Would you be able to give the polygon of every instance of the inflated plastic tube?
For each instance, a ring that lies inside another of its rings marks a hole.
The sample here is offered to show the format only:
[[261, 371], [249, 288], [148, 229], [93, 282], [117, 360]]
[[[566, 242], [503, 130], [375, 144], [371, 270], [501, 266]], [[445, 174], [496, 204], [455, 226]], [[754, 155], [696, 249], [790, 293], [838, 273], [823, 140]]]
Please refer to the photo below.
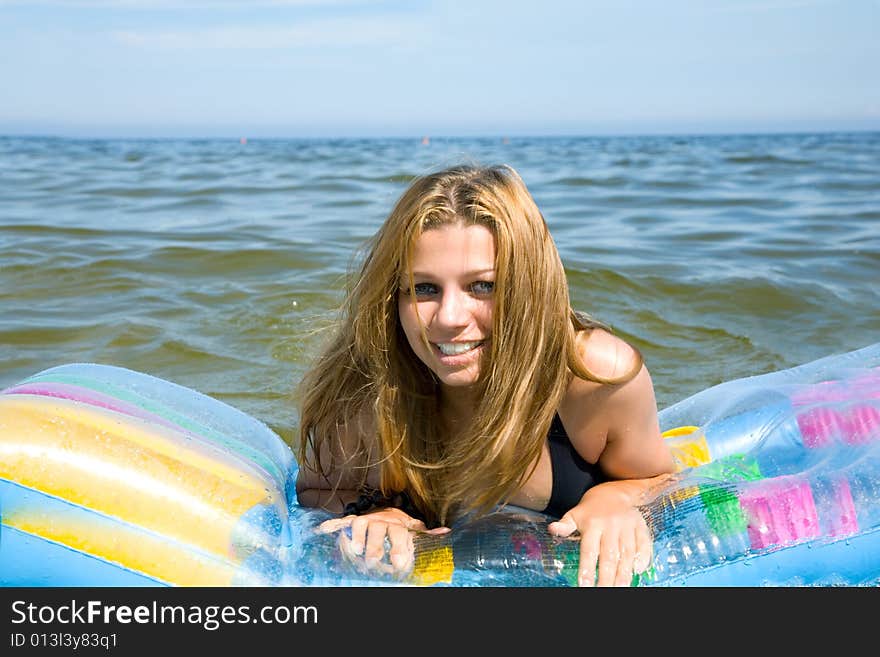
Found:
[[287, 493], [295, 468], [289, 448], [263, 424], [229, 406], [187, 388], [129, 370], [92, 364], [73, 364], [50, 369], [0, 393], [0, 585], [103, 585], [148, 584], [217, 585], [273, 583], [281, 579], [281, 549], [289, 540]]
[[644, 508], [656, 538], [654, 568], [646, 580], [657, 584], [704, 585], [819, 584], [876, 585], [880, 577], [880, 344], [847, 354], [826, 358], [792, 369], [725, 383], [704, 391], [660, 413], [661, 424], [676, 423], [685, 414], [702, 420], [704, 426], [670, 431], [669, 441], [685, 468], [673, 487]]
[[[655, 537], [653, 568], [633, 580], [643, 586], [696, 585], [877, 585], [880, 576], [880, 344], [848, 354], [828, 358], [793, 369], [725, 383], [706, 390], [661, 412], [660, 419], [681, 472], [642, 508]], [[577, 581], [578, 542], [549, 536], [546, 516], [523, 510], [509, 510], [463, 525], [446, 536], [418, 538], [414, 571], [403, 583], [460, 586], [567, 586]], [[296, 571], [304, 584], [342, 585], [368, 583], [337, 552], [331, 561], [332, 538], [307, 534], [304, 553]], [[306, 525], [322, 520], [307, 512], [300, 522]]]
[[[455, 527], [448, 535], [418, 537], [413, 571], [401, 580], [362, 573], [342, 555], [334, 535], [317, 534], [313, 529], [330, 515], [298, 506], [293, 485], [297, 469], [290, 448], [264, 424], [210, 397], [145, 374], [103, 365], [73, 364], [47, 370], [0, 394], [0, 585], [256, 585], [569, 586], [577, 581], [578, 541], [549, 536], [545, 515], [512, 507]], [[634, 578], [637, 585], [876, 585], [880, 578], [880, 350], [880, 344], [796, 368], [719, 384], [662, 411], [659, 418], [681, 469], [642, 509], [655, 538], [652, 569]]]
[[[655, 537], [653, 568], [634, 580], [639, 585], [693, 585], [878, 584], [880, 576], [880, 344], [849, 354], [825, 359], [793, 369], [730, 382], [709, 389], [661, 412], [661, 422], [682, 470], [643, 510]], [[446, 536], [418, 538], [415, 570], [406, 582], [413, 584], [547, 586], [574, 584], [577, 571], [577, 542], [551, 537], [546, 530], [547, 517], [523, 510], [503, 512], [463, 526]], [[306, 539], [311, 549], [298, 568], [306, 583], [349, 584], [359, 581], [338, 553], [330, 565], [321, 556], [331, 551], [327, 536]], [[697, 418], [703, 426], [686, 425], [687, 418]]]

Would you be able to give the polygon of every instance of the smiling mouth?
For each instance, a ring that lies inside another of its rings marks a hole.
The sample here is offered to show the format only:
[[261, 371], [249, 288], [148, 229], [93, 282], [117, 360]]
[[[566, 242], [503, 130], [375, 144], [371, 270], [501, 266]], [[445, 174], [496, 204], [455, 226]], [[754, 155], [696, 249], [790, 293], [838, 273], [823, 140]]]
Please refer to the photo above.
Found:
[[434, 343], [443, 356], [455, 356], [467, 353], [481, 346], [485, 343], [485, 339], [478, 341], [461, 342], [447, 343]]

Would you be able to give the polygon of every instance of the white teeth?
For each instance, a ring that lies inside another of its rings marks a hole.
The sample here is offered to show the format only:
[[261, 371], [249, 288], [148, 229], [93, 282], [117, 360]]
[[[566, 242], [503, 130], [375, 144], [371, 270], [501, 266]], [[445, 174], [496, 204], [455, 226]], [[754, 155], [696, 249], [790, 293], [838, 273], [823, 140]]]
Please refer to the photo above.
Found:
[[467, 352], [482, 344], [483, 341], [473, 341], [471, 342], [441, 343], [437, 343], [439, 350], [445, 355], [459, 355]]

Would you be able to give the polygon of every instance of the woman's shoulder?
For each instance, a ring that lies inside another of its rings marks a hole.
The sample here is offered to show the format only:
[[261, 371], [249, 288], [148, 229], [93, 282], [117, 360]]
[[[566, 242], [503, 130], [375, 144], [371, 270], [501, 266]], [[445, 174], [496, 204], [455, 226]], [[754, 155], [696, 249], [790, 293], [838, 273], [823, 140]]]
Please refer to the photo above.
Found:
[[573, 376], [560, 408], [572, 443], [585, 459], [591, 462], [599, 462], [606, 473], [614, 477], [642, 476], [642, 470], [632, 464], [641, 464], [645, 456], [658, 453], [652, 445], [661, 444], [654, 391], [650, 375], [638, 349], [606, 330], [597, 328], [578, 335], [577, 348], [583, 365], [598, 381]]
[[371, 406], [366, 403], [357, 408], [346, 418], [341, 418], [337, 425], [338, 435], [337, 439], [344, 449], [354, 452], [363, 447], [372, 449], [374, 445], [377, 426], [375, 414]]
[[309, 447], [318, 446], [321, 461], [330, 459], [338, 463], [365, 461], [375, 446], [376, 422], [374, 414], [368, 406], [364, 404], [328, 421], [320, 423], [312, 429]]
[[600, 326], [577, 332], [576, 342], [577, 352], [581, 363], [585, 369], [599, 379], [623, 382], [636, 375], [642, 364], [642, 356], [638, 350], [621, 338]]
[[[366, 484], [378, 487], [378, 474], [374, 465], [376, 445], [375, 434], [376, 423], [373, 415], [368, 407], [363, 407], [348, 418], [341, 417], [324, 429], [324, 433], [316, 433], [314, 442], [308, 444], [306, 463], [301, 463], [299, 469], [298, 487], [324, 487], [328, 475], [333, 486], [345, 489], [355, 489], [359, 487], [366, 471]], [[318, 462], [321, 466], [321, 473], [313, 468]], [[314, 461], [314, 448], [317, 448], [318, 461]]]

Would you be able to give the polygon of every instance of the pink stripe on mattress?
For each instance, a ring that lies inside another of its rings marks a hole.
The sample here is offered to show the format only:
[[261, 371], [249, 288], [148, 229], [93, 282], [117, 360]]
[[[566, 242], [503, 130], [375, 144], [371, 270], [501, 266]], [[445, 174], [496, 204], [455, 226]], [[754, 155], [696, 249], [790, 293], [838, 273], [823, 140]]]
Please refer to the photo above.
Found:
[[192, 433], [185, 430], [177, 424], [165, 418], [140, 407], [94, 390], [73, 385], [60, 383], [35, 383], [33, 384], [23, 384], [4, 390], [2, 394], [24, 394], [66, 399], [109, 410], [141, 419], [186, 433]]

